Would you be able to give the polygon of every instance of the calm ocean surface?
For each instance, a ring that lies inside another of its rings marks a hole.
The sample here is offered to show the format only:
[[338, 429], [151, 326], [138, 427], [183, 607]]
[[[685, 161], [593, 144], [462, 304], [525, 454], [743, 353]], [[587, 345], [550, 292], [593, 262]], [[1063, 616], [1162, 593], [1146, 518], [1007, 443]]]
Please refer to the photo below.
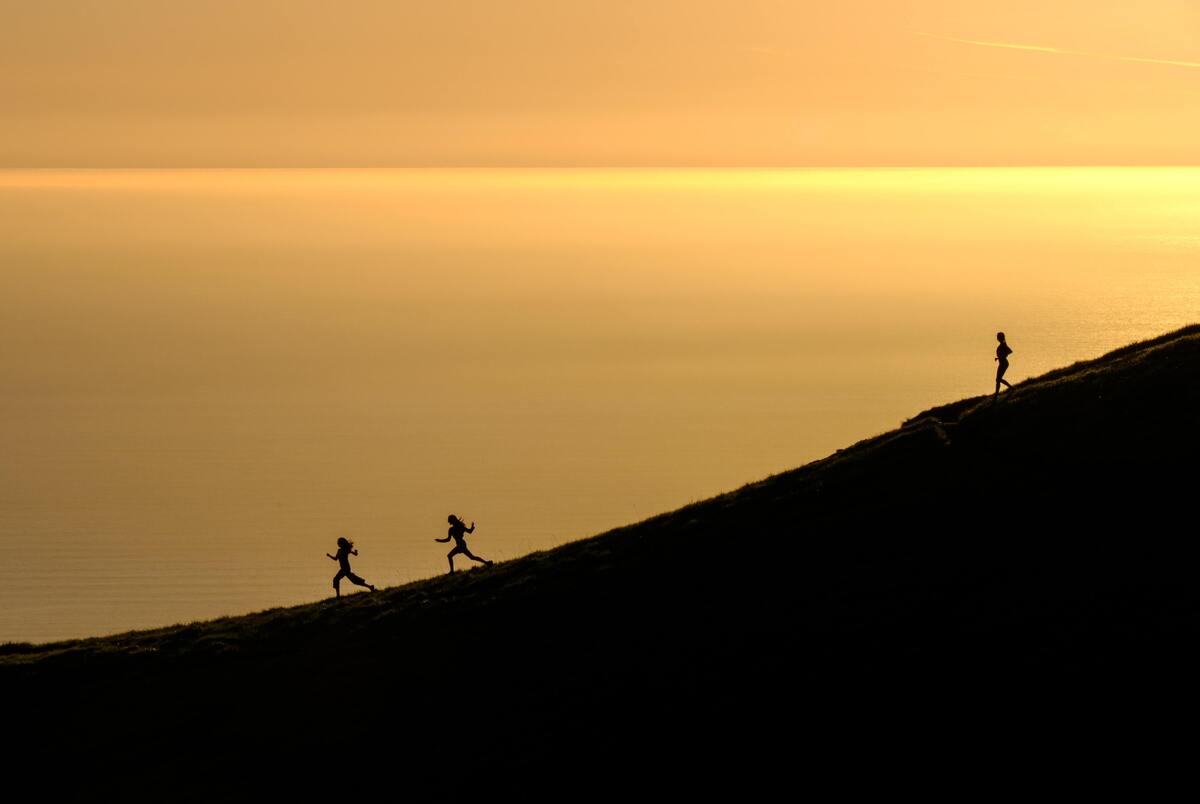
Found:
[[[1008, 332], [1014, 381], [1196, 320], [1200, 302], [1200, 169], [1035, 169], [739, 170], [0, 171], [0, 640], [38, 641], [109, 633], [317, 600], [330, 594], [335, 538], [356, 540], [355, 571], [377, 585], [392, 585], [445, 572], [446, 515], [452, 511], [479, 525], [468, 544], [480, 555], [501, 561], [625, 524], [807, 462], [889, 428], [926, 406], [992, 389], [994, 332]], [[726, 564], [785, 559], [768, 533], [732, 534]]]

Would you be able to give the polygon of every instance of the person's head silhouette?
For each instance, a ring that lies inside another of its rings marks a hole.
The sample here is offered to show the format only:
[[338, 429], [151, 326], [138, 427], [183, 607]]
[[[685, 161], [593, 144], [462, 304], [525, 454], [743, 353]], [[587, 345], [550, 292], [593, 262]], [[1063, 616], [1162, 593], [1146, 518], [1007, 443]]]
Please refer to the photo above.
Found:
[[1003, 342], [1005, 342], [1005, 333], [1003, 332], [998, 332], [996, 336], [998, 341]]
[[456, 523], [459, 519], [454, 515], [452, 514], [448, 516], [448, 524], [452, 524]]
[[340, 537], [337, 539], [337, 543], [340, 548], [351, 548], [353, 543], [344, 537]]

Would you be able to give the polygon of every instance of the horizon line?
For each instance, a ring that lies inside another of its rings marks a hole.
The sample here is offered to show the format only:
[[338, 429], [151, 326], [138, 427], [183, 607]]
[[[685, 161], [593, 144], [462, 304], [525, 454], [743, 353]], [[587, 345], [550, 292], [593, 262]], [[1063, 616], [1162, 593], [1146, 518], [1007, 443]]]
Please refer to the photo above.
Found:
[[32, 171], [173, 170], [377, 170], [756, 170], [937, 169], [1122, 168], [1200, 168], [1200, 163], [1153, 162], [1101, 163], [1072, 162], [1068, 163], [979, 163], [943, 164], [852, 163], [846, 164], [556, 164], [446, 164], [424, 165], [389, 164], [369, 165], [319, 165], [297, 164], [273, 165], [193, 165], [0, 165], [0, 171], [28, 170]]

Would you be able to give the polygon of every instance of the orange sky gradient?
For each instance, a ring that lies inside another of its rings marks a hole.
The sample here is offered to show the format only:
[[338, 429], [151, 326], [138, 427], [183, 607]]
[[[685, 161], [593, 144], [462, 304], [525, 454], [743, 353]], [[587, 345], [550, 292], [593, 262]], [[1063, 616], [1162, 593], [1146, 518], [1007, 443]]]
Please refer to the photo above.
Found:
[[0, 29], [0, 167], [534, 166], [1127, 165], [1200, 164], [1200, 4], [1186, 0], [987, 0], [946, 0], [806, 2], [779, 0], [345, 0], [211, 0], [178, 4], [151, 0], [59, 0], [9, 6]]

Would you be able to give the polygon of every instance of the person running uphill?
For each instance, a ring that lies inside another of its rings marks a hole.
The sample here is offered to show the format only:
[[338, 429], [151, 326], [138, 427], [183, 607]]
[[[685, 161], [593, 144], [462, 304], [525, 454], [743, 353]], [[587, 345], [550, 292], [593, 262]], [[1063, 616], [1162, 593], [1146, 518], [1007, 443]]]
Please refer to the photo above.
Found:
[[369, 584], [362, 578], [352, 572], [349, 563], [349, 555], [358, 555], [358, 551], [354, 547], [352, 542], [343, 537], [338, 537], [337, 542], [338, 548], [336, 556], [326, 553], [327, 557], [339, 563], [340, 567], [332, 582], [337, 597], [340, 597], [340, 583], [343, 578], [347, 578], [354, 584], [365, 587], [374, 593], [375, 587]]
[[999, 343], [996, 350], [996, 357], [995, 359], [998, 363], [995, 389], [993, 397], [995, 399], [998, 395], [1002, 383], [1005, 386], [1011, 391], [1012, 385], [1003, 379], [1004, 375], [1008, 368], [1009, 364], [1007, 358], [1014, 351], [1007, 345], [1005, 333], [999, 331], [996, 336]]
[[447, 538], [434, 540], [438, 542], [445, 543], [454, 540], [456, 545], [447, 555], [451, 573], [455, 572], [453, 561], [455, 555], [461, 553], [473, 560], [490, 567], [494, 562], [478, 557], [471, 553], [466, 544], [465, 539], [465, 533], [473, 533], [475, 526], [473, 522], [469, 528], [456, 515], [449, 515], [448, 520], [450, 525]]

